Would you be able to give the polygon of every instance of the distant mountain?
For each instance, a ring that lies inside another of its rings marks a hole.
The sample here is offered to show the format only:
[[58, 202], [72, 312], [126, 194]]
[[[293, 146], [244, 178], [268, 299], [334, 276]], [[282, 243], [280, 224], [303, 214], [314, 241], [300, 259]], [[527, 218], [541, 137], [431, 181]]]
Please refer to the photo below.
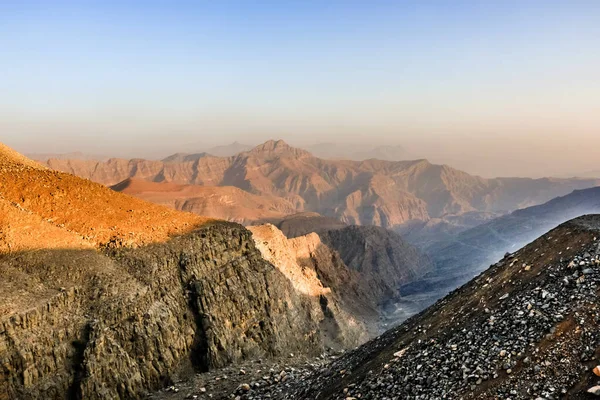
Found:
[[576, 174], [577, 177], [588, 178], [600, 178], [600, 170], [596, 170], [592, 171], [588, 171], [578, 174]]
[[472, 215], [479, 213], [504, 213], [544, 202], [577, 189], [593, 187], [600, 183], [599, 179], [552, 179], [504, 178], [486, 179], [468, 174], [445, 165], [430, 164], [427, 160], [395, 161], [370, 160], [362, 161], [320, 159], [305, 150], [292, 147], [282, 141], [273, 140], [231, 157], [217, 157], [205, 155], [188, 160], [177, 155], [172, 162], [161, 161], [112, 159], [104, 162], [76, 160], [50, 160], [46, 163], [49, 167], [74, 174], [108, 185], [113, 185], [129, 178], [136, 178], [156, 182], [168, 182], [187, 185], [216, 186], [233, 186], [255, 195], [277, 197], [293, 204], [296, 212], [312, 211], [351, 224], [382, 226], [386, 228], [396, 228], [410, 221], [429, 221], [438, 217], [451, 222], [451, 217], [471, 213], [469, 218], [461, 222], [483, 220]]
[[360, 161], [371, 159], [375, 159], [391, 161], [399, 161], [408, 159], [411, 157], [409, 152], [402, 146], [398, 145], [394, 146], [385, 146], [369, 147], [362, 144], [320, 143], [306, 147], [307, 150], [317, 157], [328, 159], [340, 159]]
[[110, 188], [116, 191], [121, 192], [155, 203], [167, 206], [177, 210], [191, 212], [201, 215], [246, 224], [253, 221], [259, 221], [279, 218], [295, 212], [295, 206], [290, 202], [279, 197], [264, 195], [260, 196], [252, 194], [232, 186], [217, 187], [213, 186], [181, 185], [166, 182], [156, 183], [133, 178], [129, 178]]
[[239, 153], [251, 150], [255, 146], [240, 143], [236, 141], [228, 145], [216, 146], [205, 150], [205, 152], [211, 155], [221, 157], [227, 157], [235, 155]]
[[196, 162], [201, 158], [211, 155], [203, 151], [203, 153], [176, 153], [163, 159], [162, 162], [167, 163], [177, 163]]
[[436, 268], [424, 279], [404, 288], [404, 294], [418, 293], [422, 297], [425, 291], [430, 293], [432, 299], [439, 297], [478, 274], [494, 261], [502, 257], [505, 253], [514, 251], [562, 223], [585, 214], [600, 214], [600, 187], [575, 191], [568, 195], [556, 198], [544, 204], [519, 210], [462, 232], [448, 239], [428, 245], [423, 248], [433, 259]]

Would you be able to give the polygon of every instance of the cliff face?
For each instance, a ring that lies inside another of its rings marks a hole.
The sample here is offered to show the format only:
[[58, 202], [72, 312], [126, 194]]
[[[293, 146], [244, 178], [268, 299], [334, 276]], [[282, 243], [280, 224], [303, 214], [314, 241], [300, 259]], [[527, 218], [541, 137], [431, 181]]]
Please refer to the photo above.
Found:
[[[4, 313], [0, 325], [0, 398], [63, 398], [70, 396], [89, 399], [138, 398], [148, 389], [159, 387], [169, 381], [175, 371], [195, 370], [200, 371], [248, 358], [274, 356], [296, 352], [320, 352], [325, 341], [320, 328], [328, 319], [335, 323], [336, 313], [323, 305], [318, 295], [300, 293], [287, 277], [262, 258], [247, 230], [234, 224], [217, 223], [164, 243], [133, 249], [121, 247], [107, 250], [102, 254], [92, 250], [52, 250], [4, 255], [1, 259], [3, 293], [12, 293], [21, 300], [28, 299], [27, 305], [14, 305], [12, 312]], [[341, 345], [358, 344], [359, 336], [345, 337], [352, 327], [332, 335], [328, 332], [327, 341]]]
[[398, 297], [402, 294], [399, 290], [401, 286], [422, 276], [433, 268], [430, 259], [408, 243], [404, 242], [400, 236], [390, 231], [379, 227], [348, 226], [341, 229], [330, 229], [318, 232], [324, 243], [338, 252], [346, 265], [351, 269], [358, 272], [367, 287], [366, 291], [378, 299], [379, 304]]
[[322, 312], [332, 318], [325, 320], [322, 329], [323, 334], [333, 336], [325, 343], [328, 347], [340, 349], [340, 344], [351, 346], [362, 342], [378, 333], [379, 313], [377, 309], [377, 299], [374, 294], [368, 291], [368, 287], [360, 274], [346, 266], [338, 252], [326, 246], [315, 232], [288, 240], [281, 231], [271, 224], [250, 227], [257, 247], [265, 259], [274, 264], [292, 282], [297, 291], [314, 297], [318, 296], [322, 306], [327, 306]]

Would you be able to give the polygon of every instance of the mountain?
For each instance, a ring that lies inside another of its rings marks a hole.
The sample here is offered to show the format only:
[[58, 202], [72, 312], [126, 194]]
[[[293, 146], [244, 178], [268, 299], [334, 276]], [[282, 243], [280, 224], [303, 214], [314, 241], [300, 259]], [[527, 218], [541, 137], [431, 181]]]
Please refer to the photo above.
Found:
[[[368, 226], [347, 225], [331, 218], [323, 217], [317, 214], [304, 213], [288, 216], [275, 223], [287, 237], [292, 238], [313, 233], [318, 235], [323, 244], [338, 252], [343, 261], [351, 270], [359, 272], [364, 285], [364, 292], [374, 294], [378, 300], [379, 307], [389, 303], [394, 303], [402, 293], [398, 289], [407, 282], [413, 282], [432, 270], [432, 264], [429, 258], [425, 256], [415, 247], [405, 241], [401, 236], [394, 232], [380, 227]], [[392, 323], [396, 318], [391, 318]]]
[[[366, 339], [379, 316], [371, 296], [354, 296], [362, 283], [360, 273], [345, 266], [336, 252], [320, 246], [316, 237], [299, 238], [290, 245], [282, 234], [255, 235], [240, 225], [180, 212], [125, 195], [88, 180], [46, 168], [0, 144], [0, 322], [0, 399], [53, 399], [76, 398], [97, 399], [138, 398], [184, 376], [249, 360], [298, 355], [319, 355], [327, 349], [353, 347]], [[274, 264], [262, 257], [277, 248], [276, 237], [283, 238], [281, 252], [289, 251], [286, 264], [273, 257]]]
[[369, 147], [362, 144], [323, 143], [307, 146], [307, 150], [318, 157], [328, 159], [338, 159], [362, 161], [369, 159], [377, 159], [391, 161], [398, 161], [410, 159], [411, 155], [404, 147], [399, 145], [391, 146], [385, 146]]
[[191, 154], [187, 153], [176, 153], [167, 157], [162, 160], [162, 162], [167, 163], [179, 163], [194, 162], [200, 160], [198, 159], [211, 155], [204, 152], [202, 153], [195, 153]]
[[242, 400], [262, 398], [283, 399], [400, 399], [409, 398], [432, 399], [456, 398], [467, 399], [548, 399], [555, 398], [586, 399], [598, 396], [598, 358], [600, 338], [598, 326], [599, 301], [597, 288], [600, 283], [600, 216], [594, 215], [576, 219], [562, 225], [523, 248], [507, 256], [467, 284], [434, 305], [396, 328], [323, 366], [311, 370], [309, 366], [285, 381], [269, 381], [245, 391], [232, 392]]
[[[204, 156], [179, 162], [113, 159], [102, 162], [75, 160], [50, 160], [45, 164], [51, 168], [67, 172], [108, 185], [113, 185], [129, 178], [136, 178], [156, 182], [170, 182], [178, 184], [208, 186], [233, 186], [255, 195], [279, 197], [293, 204], [296, 212], [308, 211], [335, 218], [349, 224], [372, 225], [395, 229], [413, 220], [428, 221], [438, 218], [450, 223], [452, 217], [470, 213], [504, 213], [544, 202], [573, 190], [596, 186], [600, 181], [596, 179], [552, 179], [503, 178], [487, 179], [473, 176], [444, 165], [434, 165], [425, 160], [395, 161], [368, 160], [364, 161], [326, 160], [315, 157], [307, 151], [291, 147], [282, 141], [269, 141], [248, 151], [229, 157]], [[478, 218], [468, 217], [474, 222]]]
[[519, 210], [462, 232], [449, 239], [431, 244], [423, 249], [432, 259], [436, 268], [423, 280], [411, 283], [409, 287], [401, 288], [405, 295], [417, 293], [421, 296], [428, 292], [432, 299], [438, 298], [478, 274], [488, 265], [508, 252], [514, 251], [565, 221], [590, 213], [600, 213], [600, 187], [576, 191], [568, 195], [554, 199], [544, 204]]
[[228, 145], [217, 146], [207, 149], [205, 152], [214, 156], [223, 157], [229, 157], [237, 154], [243, 152], [251, 150], [255, 146], [240, 143], [236, 141]]

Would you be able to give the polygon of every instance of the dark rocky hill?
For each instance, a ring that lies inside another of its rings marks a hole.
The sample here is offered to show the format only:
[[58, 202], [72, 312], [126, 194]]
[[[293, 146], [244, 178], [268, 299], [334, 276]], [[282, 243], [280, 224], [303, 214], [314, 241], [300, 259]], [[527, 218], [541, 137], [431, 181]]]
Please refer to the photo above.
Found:
[[507, 252], [515, 251], [561, 223], [585, 214], [600, 213], [600, 187], [576, 191], [565, 196], [554, 199], [544, 204], [516, 211], [457, 234], [450, 239], [434, 243], [424, 247], [424, 251], [430, 255], [435, 265], [434, 269], [426, 278], [402, 289], [405, 295], [417, 293], [421, 296], [428, 292], [431, 299], [439, 298], [456, 287], [466, 282], [479, 273], [491, 263], [500, 258]]

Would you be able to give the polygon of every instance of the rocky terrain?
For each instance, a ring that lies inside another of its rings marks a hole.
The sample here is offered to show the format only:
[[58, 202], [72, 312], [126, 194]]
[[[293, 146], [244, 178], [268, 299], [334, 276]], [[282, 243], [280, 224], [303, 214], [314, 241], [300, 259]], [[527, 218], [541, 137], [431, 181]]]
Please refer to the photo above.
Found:
[[[267, 199], [278, 198], [293, 205], [295, 212], [316, 212], [327, 217], [332, 217], [349, 224], [372, 225], [388, 228], [397, 228], [412, 221], [434, 221], [439, 218], [443, 223], [453, 224], [452, 217], [470, 213], [503, 213], [544, 202], [573, 190], [596, 186], [600, 181], [596, 179], [542, 179], [508, 178], [486, 179], [470, 175], [444, 165], [434, 165], [425, 160], [401, 161], [384, 161], [372, 159], [361, 161], [329, 160], [317, 158], [307, 151], [291, 147], [282, 141], [269, 141], [250, 150], [228, 157], [217, 157], [206, 154], [186, 155], [179, 154], [162, 161], [113, 159], [106, 161], [72, 160], [48, 160], [45, 165], [57, 170], [68, 172], [107, 185], [114, 185], [127, 179], [134, 178], [155, 182], [168, 182], [180, 185], [221, 186], [232, 186]], [[461, 220], [461, 224], [479, 219], [471, 217]], [[238, 219], [248, 219], [243, 214]]]
[[402, 288], [404, 294], [417, 294], [421, 297], [427, 296], [432, 300], [439, 298], [458, 286], [466, 282], [479, 273], [491, 263], [500, 258], [507, 252], [512, 252], [566, 221], [588, 213], [600, 213], [600, 187], [572, 192], [568, 195], [554, 199], [544, 204], [519, 210], [457, 234], [449, 239], [427, 244], [421, 247], [433, 260], [435, 267], [425, 278]]
[[[351, 277], [351, 270], [335, 271], [344, 263], [323, 265], [309, 239], [299, 239], [294, 247], [296, 262], [274, 265], [263, 258], [262, 253], [274, 247], [263, 241], [259, 250], [252, 233], [240, 225], [175, 211], [118, 193], [96, 183], [42, 167], [1, 145], [0, 150], [0, 336], [0, 399], [49, 399], [80, 398], [93, 399], [140, 398], [146, 393], [193, 374], [255, 359], [269, 360], [295, 354], [301, 356], [320, 355], [329, 348], [342, 348], [356, 345], [366, 338], [366, 322], [349, 312], [356, 309], [368, 310], [369, 305], [358, 300], [350, 302], [350, 292], [342, 294], [330, 284]], [[318, 262], [319, 271], [330, 271], [327, 280], [308, 270]], [[301, 274], [307, 278], [295, 281]]]
[[398, 327], [352, 351], [327, 363], [307, 363], [294, 370], [285, 380], [275, 379], [270, 375], [238, 385], [224, 398], [241, 399], [456, 399], [585, 399], [600, 396], [600, 329], [598, 289], [600, 282], [600, 216], [592, 215], [578, 218], [562, 225], [523, 248], [506, 256], [470, 282]]

